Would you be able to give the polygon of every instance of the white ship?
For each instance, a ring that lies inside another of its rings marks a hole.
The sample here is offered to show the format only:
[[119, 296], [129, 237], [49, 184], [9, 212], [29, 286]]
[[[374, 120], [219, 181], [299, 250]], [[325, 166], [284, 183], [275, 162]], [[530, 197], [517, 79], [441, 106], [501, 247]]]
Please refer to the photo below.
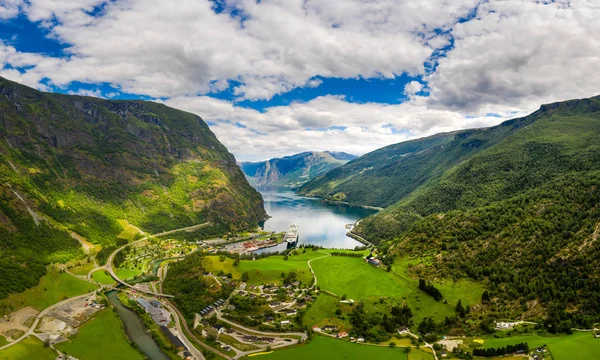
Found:
[[288, 244], [292, 244], [297, 242], [298, 238], [298, 225], [292, 224], [289, 229], [285, 234], [284, 237], [284, 242], [285, 240]]

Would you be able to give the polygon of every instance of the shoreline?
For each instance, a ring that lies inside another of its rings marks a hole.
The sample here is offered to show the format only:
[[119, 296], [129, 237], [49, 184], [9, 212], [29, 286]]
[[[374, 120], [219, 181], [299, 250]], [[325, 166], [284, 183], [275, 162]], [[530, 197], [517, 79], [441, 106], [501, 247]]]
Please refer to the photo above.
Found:
[[344, 206], [352, 208], [360, 208], [370, 210], [378, 211], [382, 211], [384, 209], [380, 207], [371, 206], [367, 205], [356, 205], [343, 201], [339, 201], [326, 199], [322, 199], [322, 202], [327, 204], [338, 205]]

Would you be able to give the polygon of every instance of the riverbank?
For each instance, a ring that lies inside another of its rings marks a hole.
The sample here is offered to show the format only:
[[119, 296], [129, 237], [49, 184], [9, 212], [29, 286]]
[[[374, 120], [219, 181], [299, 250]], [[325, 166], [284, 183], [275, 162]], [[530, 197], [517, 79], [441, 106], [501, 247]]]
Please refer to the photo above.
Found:
[[347, 206], [345, 207], [356, 208], [377, 211], [382, 211], [383, 209], [384, 208], [374, 206], [364, 205], [351, 204], [347, 202], [343, 201], [339, 201], [326, 199], [322, 199], [322, 202], [326, 204], [336, 205]]

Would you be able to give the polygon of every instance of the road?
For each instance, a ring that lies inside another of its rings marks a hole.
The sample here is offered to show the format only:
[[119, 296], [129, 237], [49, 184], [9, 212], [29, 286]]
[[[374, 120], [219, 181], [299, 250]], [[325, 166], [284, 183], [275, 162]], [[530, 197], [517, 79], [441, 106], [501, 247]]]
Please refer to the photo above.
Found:
[[223, 318], [221, 312], [218, 310], [216, 310], [217, 318], [221, 321], [225, 322], [238, 328], [248, 332], [266, 336], [278, 337], [287, 336], [300, 336], [303, 342], [308, 338], [307, 334], [302, 332], [278, 333], [280, 332], [265, 332], [245, 327], [239, 324]]
[[169, 303], [164, 303], [165, 307], [174, 315], [175, 327], [179, 335], [178, 337], [184, 344], [192, 355], [196, 360], [204, 360], [205, 358], [201, 352], [192, 344], [184, 334], [181, 326], [181, 322], [179, 317], [177, 313], [174, 309]]
[[317, 279], [316, 275], [313, 270], [311, 264], [312, 261], [324, 258], [331, 256], [331, 254], [321, 252], [320, 250], [319, 252], [327, 255], [309, 260], [308, 261], [307, 263], [310, 270], [312, 274], [314, 279], [314, 283], [313, 284], [310, 288], [312, 289], [313, 288], [317, 285]]
[[[429, 348], [432, 350], [433, 354], [435, 360], [439, 360], [438, 359], [435, 349], [434, 350], [433, 345], [426, 342], [424, 346]], [[407, 334], [412, 337], [418, 340], [419, 338], [420, 337], [416, 335], [409, 331], [408, 330]]]
[[96, 290], [95, 291], [82, 295], [81, 295], [67, 299], [52, 305], [46, 308], [39, 313], [30, 328], [20, 337], [14, 341], [0, 348], [2, 350], [16, 344], [21, 341], [27, 337], [33, 334], [34, 329], [36, 328], [40, 320], [48, 313], [56, 308], [61, 306], [71, 301], [80, 299], [91, 296], [95, 294]]
[[171, 302], [167, 299], [165, 299], [166, 303], [168, 304], [169, 308], [173, 310], [177, 315], [176, 317], [182, 319], [181, 323], [183, 324], [183, 327], [188, 336], [198, 343], [199, 345], [212, 352], [224, 358], [229, 359], [229, 356], [207, 345], [201, 341], [191, 332], [183, 315]]

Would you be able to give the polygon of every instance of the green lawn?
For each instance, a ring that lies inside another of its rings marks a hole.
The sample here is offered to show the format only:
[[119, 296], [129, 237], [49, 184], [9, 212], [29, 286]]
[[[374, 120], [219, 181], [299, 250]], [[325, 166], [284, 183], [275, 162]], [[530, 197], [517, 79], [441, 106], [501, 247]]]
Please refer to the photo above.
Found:
[[[309, 308], [304, 315], [303, 319], [303, 323], [308, 326], [311, 327], [315, 325], [320, 326], [329, 325], [329, 324], [338, 326], [341, 331], [348, 331], [351, 327], [350, 323], [346, 315], [351, 311], [352, 307], [346, 304], [339, 303], [340, 299], [326, 293], [322, 293]], [[334, 312], [339, 308], [343, 311], [344, 319], [340, 319]]]
[[134, 269], [127, 269], [119, 268], [116, 270], [116, 274], [120, 279], [124, 280], [132, 278], [137, 276], [143, 273], [143, 271], [142, 270]]
[[9, 343], [4, 336], [0, 335], [0, 347], [1, 347], [8, 344]]
[[231, 273], [234, 279], [239, 279], [244, 271], [249, 273], [249, 284], [282, 283], [281, 273], [296, 272], [298, 280], [308, 285], [312, 280], [312, 275], [308, 267], [308, 260], [326, 255], [319, 252], [309, 250], [302, 254], [302, 250], [298, 250], [299, 255], [290, 255], [287, 260], [283, 260], [284, 256], [272, 256], [254, 261], [250, 260], [242, 260], [237, 268], [233, 266], [233, 260], [228, 258], [221, 262], [218, 256], [207, 256], [203, 263], [207, 270], [217, 274], [221, 270], [227, 273]]
[[408, 355], [408, 360], [433, 360], [434, 358], [432, 352], [423, 350], [421, 349], [412, 348], [409, 354]]
[[398, 258], [393, 267], [393, 271], [389, 273], [364, 262], [362, 258], [332, 256], [310, 262], [316, 274], [320, 288], [330, 291], [339, 296], [346, 295], [349, 299], [353, 299], [358, 301], [375, 302], [381, 297], [391, 298], [398, 302], [404, 299], [415, 315], [413, 320], [416, 325], [425, 317], [433, 316], [436, 321], [441, 321], [447, 316], [455, 315], [454, 307], [460, 298], [464, 306], [473, 305], [479, 302], [483, 289], [481, 285], [468, 281], [453, 282], [449, 281], [434, 283], [440, 290], [448, 302], [436, 301], [418, 288], [418, 280], [408, 276], [408, 262]]
[[93, 360], [117, 359], [130, 360], [141, 359], [145, 358], [135, 349], [130, 344], [127, 340], [121, 321], [115, 313], [110, 309], [106, 309], [97, 314], [97, 316], [89, 322], [81, 327], [79, 332], [74, 339], [57, 345], [56, 346], [60, 351], [65, 352], [80, 359]]
[[522, 342], [527, 342], [530, 348], [538, 347], [544, 345], [548, 346], [555, 360], [584, 359], [591, 359], [598, 358], [600, 353], [600, 339], [595, 339], [590, 332], [577, 332], [572, 335], [564, 336], [547, 337], [536, 335], [528, 335], [498, 339], [493, 338], [484, 340], [483, 348], [494, 347], [500, 347], [508, 345], [513, 345]]
[[0, 360], [29, 360], [33, 359], [38, 360], [54, 360], [58, 354], [50, 348], [44, 346], [44, 345], [40, 340], [33, 336], [29, 336], [19, 343], [8, 348], [0, 351]]
[[115, 284], [115, 283], [114, 279], [110, 276], [106, 270], [99, 270], [92, 273], [92, 279], [104, 285], [110, 285]]
[[27, 306], [31, 306], [38, 310], [42, 310], [51, 305], [71, 297], [91, 292], [98, 287], [86, 281], [65, 272], [61, 273], [53, 268], [49, 268], [47, 274], [42, 277], [38, 285], [23, 292], [12, 294], [0, 301], [4, 305], [12, 306], [12, 308], [16, 310]]
[[96, 265], [92, 262], [81, 265], [72, 268], [68, 270], [75, 275], [86, 276], [90, 271], [96, 267]]
[[322, 336], [316, 336], [311, 342], [306, 345], [300, 346], [285, 350], [276, 351], [270, 354], [261, 355], [257, 358], [268, 360], [275, 360], [280, 359], [284, 360], [325, 359], [331, 360], [344, 359], [363, 359], [392, 360], [407, 360], [408, 356], [402, 348], [394, 348], [354, 344], [349, 342]]

